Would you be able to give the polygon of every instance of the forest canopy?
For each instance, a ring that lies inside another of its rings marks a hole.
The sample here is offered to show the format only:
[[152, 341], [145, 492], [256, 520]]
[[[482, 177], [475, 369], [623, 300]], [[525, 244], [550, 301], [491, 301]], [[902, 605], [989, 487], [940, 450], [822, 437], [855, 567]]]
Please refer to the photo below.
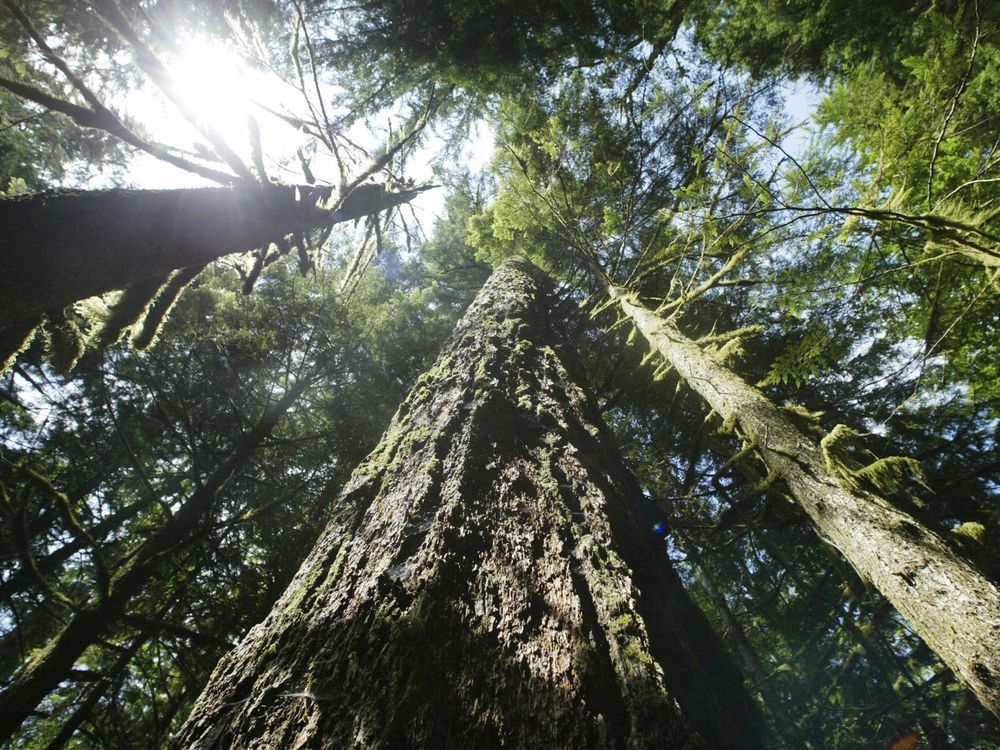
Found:
[[[19, 749], [189, 747], [220, 711], [263, 733], [254, 706], [283, 705], [266, 731], [308, 732], [317, 746], [342, 746], [321, 680], [268, 693], [258, 684], [273, 666], [311, 660], [267, 661], [322, 616], [321, 595], [348, 600], [349, 568], [387, 629], [379, 664], [413, 653], [412, 670], [448, 669], [419, 656], [440, 642], [432, 624], [464, 612], [481, 641], [448, 640], [456, 650], [503, 649], [506, 610], [529, 635], [555, 626], [557, 570], [593, 599], [577, 613], [605, 662], [545, 641], [567, 674], [663, 681], [656, 701], [632, 685], [612, 710], [580, 688], [621, 746], [728, 747], [730, 727], [746, 727], [746, 748], [1000, 748], [1000, 5], [974, 0], [883, 2], [784, 0], [463, 0], [212, 0], [0, 0], [0, 742]], [[400, 677], [385, 688], [392, 721], [444, 725], [448, 700], [429, 698]], [[543, 588], [522, 608], [453, 581], [525, 558], [519, 586]], [[355, 747], [442, 746], [439, 734], [378, 735], [353, 707]], [[326, 674], [364, 675], [356, 642], [337, 631]], [[512, 746], [532, 746], [526, 720], [488, 730]], [[218, 692], [225, 674], [259, 681], [238, 696]], [[613, 719], [670, 704], [681, 718]], [[518, 493], [537, 499], [535, 516], [499, 500]], [[402, 540], [376, 572], [379, 544], [395, 539]], [[463, 474], [509, 476], [510, 485], [477, 483]], [[546, 523], [566, 536], [557, 552]], [[481, 563], [448, 568], [466, 553]]]

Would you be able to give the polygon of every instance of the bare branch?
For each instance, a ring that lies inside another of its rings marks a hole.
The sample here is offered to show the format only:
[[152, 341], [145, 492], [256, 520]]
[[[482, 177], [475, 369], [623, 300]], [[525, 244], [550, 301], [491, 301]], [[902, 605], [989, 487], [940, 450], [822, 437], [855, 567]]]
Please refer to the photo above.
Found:
[[35, 87], [0, 76], [0, 86], [21, 97], [68, 117], [79, 126], [105, 131], [130, 145], [174, 166], [218, 183], [228, 185], [237, 182], [237, 178], [232, 175], [199, 165], [169, 152], [165, 146], [143, 140], [127, 127], [109, 110], [99, 113], [53, 96]]

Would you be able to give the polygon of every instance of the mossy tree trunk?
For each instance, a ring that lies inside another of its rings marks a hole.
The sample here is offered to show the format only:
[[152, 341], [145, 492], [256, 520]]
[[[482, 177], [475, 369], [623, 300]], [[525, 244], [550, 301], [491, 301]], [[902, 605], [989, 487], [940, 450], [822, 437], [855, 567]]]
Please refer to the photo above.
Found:
[[603, 424], [552, 334], [536, 270], [517, 258], [500, 267], [471, 306], [435, 366], [418, 381], [376, 449], [355, 472], [336, 504], [334, 517], [274, 610], [219, 664], [172, 748], [643, 748], [760, 747], [755, 711], [705, 618], [686, 596], [665, 555], [629, 523], [629, 505], [644, 500], [618, 458]]
[[880, 591], [992, 713], [1000, 717], [1000, 589], [977, 569], [956, 553], [940, 536], [878, 495], [847, 484], [830, 469], [818, 440], [802, 431], [781, 409], [667, 321], [643, 306], [635, 296], [614, 288], [609, 291], [646, 339], [727, 424], [731, 424], [757, 449], [773, 476], [783, 480], [822, 536], [841, 552], [863, 579]]
[[13, 337], [19, 329], [31, 330], [42, 314], [59, 311], [78, 300], [127, 287], [145, 279], [159, 279], [176, 269], [200, 266], [225, 255], [258, 248], [329, 219], [298, 203], [294, 187], [272, 187], [266, 191], [260, 187], [153, 190], [62, 191], [0, 200], [0, 266], [0, 334]]

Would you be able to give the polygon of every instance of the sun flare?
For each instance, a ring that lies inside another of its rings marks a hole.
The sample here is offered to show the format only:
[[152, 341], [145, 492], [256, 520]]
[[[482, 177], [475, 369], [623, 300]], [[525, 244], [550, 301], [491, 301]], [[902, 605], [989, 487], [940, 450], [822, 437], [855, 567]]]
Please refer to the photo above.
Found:
[[[281, 110], [286, 104], [294, 108], [291, 89], [280, 77], [252, 66], [233, 48], [218, 41], [195, 35], [182, 43], [176, 54], [164, 59], [169, 75], [169, 97], [150, 84], [139, 91], [132, 92], [124, 106], [129, 116], [138, 123], [157, 141], [203, 159], [216, 160], [205, 131], [209, 127], [244, 161], [249, 161], [251, 152], [250, 117], [257, 121], [263, 151], [268, 162], [273, 163], [293, 155], [302, 140], [300, 133], [262, 109], [259, 103], [267, 103], [269, 108]], [[159, 184], [165, 179], [169, 184], [197, 181], [151, 158], [140, 155], [134, 161], [130, 176], [137, 184]]]
[[243, 62], [231, 48], [217, 42], [200, 38], [194, 38], [184, 45], [170, 68], [172, 81], [185, 104], [225, 136], [234, 140], [241, 134], [245, 137], [247, 117], [251, 114], [253, 92], [260, 89], [259, 75]]

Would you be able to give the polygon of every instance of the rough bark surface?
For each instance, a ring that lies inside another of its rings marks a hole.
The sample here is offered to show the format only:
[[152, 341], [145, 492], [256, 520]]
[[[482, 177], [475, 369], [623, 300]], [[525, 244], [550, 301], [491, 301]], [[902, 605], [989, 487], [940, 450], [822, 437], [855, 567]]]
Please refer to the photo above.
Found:
[[864, 491], [851, 491], [828, 469], [817, 440], [801, 431], [783, 411], [669, 323], [639, 303], [635, 297], [613, 288], [611, 294], [653, 346], [723, 419], [734, 424], [761, 454], [770, 472], [782, 478], [822, 535], [848, 559], [860, 576], [876, 587], [912, 625], [920, 636], [963, 681], [989, 710], [1000, 717], [1000, 589], [954, 551], [941, 537], [881, 497]]
[[637, 499], [637, 487], [619, 461], [599, 417], [557, 351], [534, 269], [524, 261], [510, 260], [498, 269], [457, 327], [451, 343], [402, 404], [378, 447], [356, 471], [336, 504], [337, 514], [272, 612], [220, 663], [172, 748], [646, 748], [759, 747], [753, 709], [701, 613], [686, 596], [666, 560], [629, 525], [628, 505]]

